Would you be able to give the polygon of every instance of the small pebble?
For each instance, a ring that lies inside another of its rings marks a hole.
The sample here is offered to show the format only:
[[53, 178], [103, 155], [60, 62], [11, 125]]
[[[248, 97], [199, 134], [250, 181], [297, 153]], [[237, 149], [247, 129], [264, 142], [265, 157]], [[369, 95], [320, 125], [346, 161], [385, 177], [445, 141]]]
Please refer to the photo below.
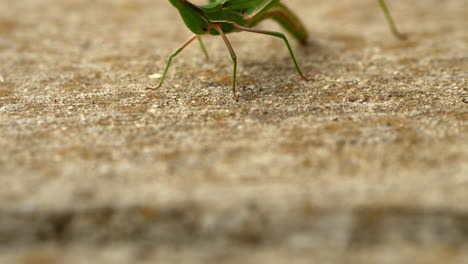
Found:
[[149, 75], [148, 77], [152, 79], [158, 79], [162, 77], [162, 75], [157, 73], [155, 74]]

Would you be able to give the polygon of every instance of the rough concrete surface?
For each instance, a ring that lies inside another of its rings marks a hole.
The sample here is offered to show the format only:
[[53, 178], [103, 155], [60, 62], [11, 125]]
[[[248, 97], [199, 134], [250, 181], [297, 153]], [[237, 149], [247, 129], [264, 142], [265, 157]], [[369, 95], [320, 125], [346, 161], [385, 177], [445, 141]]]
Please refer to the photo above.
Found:
[[[157, 84], [158, 79], [149, 77], [162, 72], [168, 55], [190, 35], [173, 7], [164, 0], [1, 0], [0, 12], [0, 263], [9, 263], [176, 263], [342, 263], [468, 263], [468, 61], [467, 3], [463, 0], [388, 1], [399, 27], [410, 38], [402, 42], [391, 35], [376, 2], [372, 0], [291, 0], [286, 4], [302, 18], [312, 37], [307, 47], [292, 43], [300, 65], [311, 81], [307, 82], [300, 79], [281, 40], [250, 33], [229, 34], [239, 60], [239, 102], [233, 102], [230, 90], [232, 63], [220, 37], [204, 37], [211, 59], [207, 61], [195, 42], [175, 59], [164, 86], [158, 91], [144, 91], [145, 86]], [[263, 29], [281, 30], [274, 22], [260, 24]]]

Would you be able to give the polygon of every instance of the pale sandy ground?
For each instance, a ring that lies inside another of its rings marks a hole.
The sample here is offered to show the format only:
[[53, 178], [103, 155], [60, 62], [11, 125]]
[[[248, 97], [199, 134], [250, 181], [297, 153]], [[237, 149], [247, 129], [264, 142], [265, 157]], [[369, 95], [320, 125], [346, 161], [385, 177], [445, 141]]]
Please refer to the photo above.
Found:
[[[357, 263], [468, 263], [468, 32], [466, 25], [468, 6], [465, 0], [388, 1], [400, 28], [410, 36], [408, 41], [398, 41], [390, 33], [374, 0], [291, 0], [286, 3], [303, 19], [311, 33], [311, 43], [305, 47], [292, 43], [300, 63], [311, 82], [302, 81], [295, 72], [287, 51], [280, 40], [247, 33], [229, 35], [239, 57], [239, 102], [233, 102], [230, 92], [231, 61], [221, 38], [205, 37], [212, 58], [207, 62], [196, 43], [175, 59], [165, 86], [156, 92], [144, 91], [145, 85], [157, 83], [149, 75], [161, 72], [169, 54], [190, 35], [169, 2], [161, 0], [1, 0], [0, 12], [0, 263], [241, 263]], [[264, 29], [280, 29], [273, 22], [261, 24]]]

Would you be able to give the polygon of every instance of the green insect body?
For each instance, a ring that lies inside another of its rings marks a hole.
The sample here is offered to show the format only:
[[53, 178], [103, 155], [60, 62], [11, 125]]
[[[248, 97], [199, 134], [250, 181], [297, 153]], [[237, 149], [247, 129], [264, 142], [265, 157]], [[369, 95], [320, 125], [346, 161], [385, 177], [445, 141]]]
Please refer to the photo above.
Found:
[[[275, 21], [294, 37], [300, 44], [305, 44], [308, 38], [308, 34], [303, 24], [295, 14], [278, 0], [208, 0], [208, 3], [204, 5], [196, 5], [186, 0], [168, 0], [179, 12], [185, 24], [194, 34], [172, 53], [169, 58], [158, 86], [154, 87], [148, 87], [147, 89], [155, 90], [161, 87], [174, 57], [176, 56], [194, 40], [198, 38], [203, 51], [208, 58], [208, 54], [200, 36], [205, 35], [221, 35], [230, 53], [233, 63], [232, 90], [234, 98], [237, 102], [238, 98], [236, 92], [237, 57], [226, 35], [229, 33], [243, 31], [268, 35], [281, 38], [287, 47], [296, 69], [300, 76], [305, 80], [307, 80], [300, 68], [287, 38], [283, 33], [258, 29], [253, 29], [256, 25], [266, 19], [271, 19]], [[388, 10], [385, 4], [384, 0], [378, 0], [394, 34], [400, 36], [395, 26]]]

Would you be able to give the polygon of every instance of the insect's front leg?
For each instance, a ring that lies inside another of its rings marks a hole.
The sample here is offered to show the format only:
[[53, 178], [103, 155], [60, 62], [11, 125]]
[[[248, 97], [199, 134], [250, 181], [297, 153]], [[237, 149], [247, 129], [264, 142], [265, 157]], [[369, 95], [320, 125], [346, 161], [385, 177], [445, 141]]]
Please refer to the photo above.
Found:
[[199, 43], [202, 50], [207, 60], [209, 60], [209, 55], [203, 41], [201, 37], [198, 37]]
[[166, 76], [166, 75], [174, 57], [176, 56], [184, 49], [194, 40], [199, 36], [195, 34], [188, 39], [177, 49], [171, 54], [165, 67], [165, 69], [160, 81], [159, 85], [155, 87], [147, 87], [144, 89], [151, 90], [155, 90], [159, 89], [162, 85]]
[[394, 36], [402, 40], [404, 40], [407, 38], [406, 35], [403, 34], [399, 32], [394, 21], [388, 8], [384, 0], [378, 0], [380, 6], [384, 14], [392, 32]]

